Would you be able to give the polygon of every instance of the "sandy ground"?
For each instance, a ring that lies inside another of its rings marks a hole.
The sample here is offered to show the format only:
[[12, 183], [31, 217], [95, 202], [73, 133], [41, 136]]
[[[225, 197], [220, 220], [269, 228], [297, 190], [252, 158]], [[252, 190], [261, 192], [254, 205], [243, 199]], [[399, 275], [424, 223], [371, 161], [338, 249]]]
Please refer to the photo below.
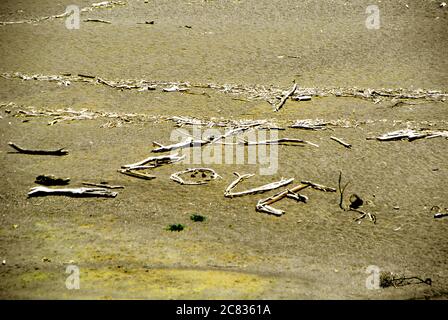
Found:
[[[448, 167], [446, 138], [383, 142], [365, 138], [408, 127], [448, 130], [446, 102], [421, 99], [394, 107], [388, 98], [378, 103], [353, 97], [324, 97], [305, 102], [288, 101], [277, 114], [266, 101], [237, 97], [216, 90], [192, 88], [190, 94], [153, 91], [120, 90], [77, 82], [65, 87], [54, 82], [0, 78], [0, 180], [0, 260], [0, 298], [115, 299], [127, 298], [148, 299], [400, 299], [448, 297], [448, 218], [434, 219], [431, 206], [447, 207]], [[355, 5], [341, 1], [196, 1], [150, 1], [128, 1], [126, 5], [84, 13], [81, 17], [110, 20], [112, 24], [82, 22], [79, 30], [66, 30], [64, 19], [0, 26], [0, 72], [53, 75], [82, 73], [112, 79], [144, 79], [158, 81], [276, 86], [288, 90], [293, 79], [302, 87], [341, 87], [448, 90], [447, 32], [448, 8], [439, 8], [439, 1], [357, 1]], [[169, 145], [174, 123], [162, 120], [135, 121], [109, 128], [110, 119], [79, 120], [48, 125], [52, 116], [22, 117], [18, 112], [32, 107], [37, 110], [65, 109], [144, 114], [157, 120], [162, 116], [189, 116], [201, 119], [268, 119], [287, 129], [279, 132], [279, 137], [300, 138], [318, 144], [320, 148], [280, 146], [278, 173], [268, 176], [259, 175], [259, 165], [210, 164], [223, 178], [201, 186], [182, 186], [168, 179], [171, 173], [192, 166], [180, 163], [155, 169], [155, 180], [145, 181], [116, 173], [120, 166], [149, 157], [153, 140]], [[377, 225], [365, 219], [359, 224], [352, 220], [359, 215], [338, 209], [338, 194], [304, 190], [310, 201], [306, 204], [285, 200], [274, 206], [287, 212], [279, 218], [254, 211], [256, 201], [275, 192], [232, 199], [223, 198], [224, 189], [234, 179], [233, 172], [257, 174], [239, 186], [240, 190], [288, 177], [336, 187], [340, 170], [344, 171], [344, 179], [351, 182], [346, 193], [358, 193], [366, 202], [364, 209], [377, 215]], [[61, 197], [26, 198], [36, 176], [42, 173], [71, 178], [71, 186], [81, 186], [81, 181], [107, 182], [126, 186], [115, 199], [88, 199]], [[67, 5], [89, 6], [90, 1], [1, 1], [0, 21], [13, 21], [63, 13]], [[368, 291], [366, 267], [372, 265], [395, 273], [432, 279], [432, 286], [422, 284]], [[287, 128], [297, 119], [315, 119], [356, 121], [359, 126], [317, 132]], [[9, 141], [31, 148], [65, 147], [71, 153], [65, 157], [37, 156], [10, 153]], [[367, 30], [365, 8], [376, 3], [381, 11], [381, 29]], [[81, 289], [67, 290], [65, 268], [72, 263], [80, 268]], [[330, 136], [338, 136], [354, 145], [349, 150], [331, 140]], [[165, 230], [171, 223], [183, 223], [187, 228], [180, 233]], [[208, 217], [205, 222], [192, 222], [189, 217], [194, 212]], [[154, 19], [154, 25], [136, 24]]]

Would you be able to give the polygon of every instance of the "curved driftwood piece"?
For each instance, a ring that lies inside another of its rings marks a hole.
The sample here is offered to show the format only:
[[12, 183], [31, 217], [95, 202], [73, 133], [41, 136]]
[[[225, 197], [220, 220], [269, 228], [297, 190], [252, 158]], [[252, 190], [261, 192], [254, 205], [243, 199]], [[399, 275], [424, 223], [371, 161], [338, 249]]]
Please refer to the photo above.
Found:
[[147, 180], [151, 180], [156, 178], [156, 176], [145, 173], [134, 171], [135, 169], [133, 168], [131, 169], [121, 169], [117, 171], [119, 172], [126, 175], [138, 178]]
[[275, 106], [274, 111], [276, 112], [280, 110], [283, 106], [288, 98], [295, 92], [297, 88], [297, 84], [295, 83], [294, 83], [292, 88], [282, 97], [279, 103]]
[[[208, 181], [218, 179], [216, 178], [221, 178], [213, 169], [207, 168], [188, 168], [188, 169], [174, 173], [170, 176], [170, 179], [183, 185], [202, 185], [208, 183]], [[211, 175], [204, 181], [186, 181], [182, 179], [180, 175], [190, 173], [190, 172], [194, 173], [192, 175], [198, 174], [199, 173], [203, 173], [201, 174], [205, 179], [206, 177], [206, 172], [211, 173]]]
[[31, 188], [30, 192], [28, 193], [28, 197], [32, 197], [52, 195], [62, 195], [74, 197], [115, 197], [119, 194], [117, 192], [113, 192], [104, 188], [75, 188], [57, 189], [53, 189], [45, 187], [40, 186], [38, 187]]
[[232, 192], [233, 189], [242, 181], [254, 176], [253, 174], [247, 174], [241, 175], [237, 172], [233, 172], [238, 178], [232, 182], [226, 189], [224, 193], [224, 197], [237, 197], [252, 194], [264, 193], [264, 192], [276, 189], [289, 184], [293, 182], [294, 178], [287, 179], [283, 179], [283, 178], [279, 181], [263, 185], [259, 187], [254, 188], [239, 192]]
[[340, 139], [336, 137], [332, 136], [329, 138], [337, 142], [345, 147], [350, 149], [352, 146], [351, 144], [347, 143]]
[[[123, 165], [122, 168], [125, 169], [145, 169], [154, 168], [162, 165], [174, 163], [183, 160], [186, 156], [184, 155], [179, 157], [177, 153], [172, 155], [167, 155], [155, 157], [149, 157], [141, 161], [131, 164]], [[146, 164], [151, 163], [148, 165]]]
[[15, 144], [9, 141], [8, 145], [15, 149], [19, 153], [29, 154], [38, 155], [51, 155], [60, 156], [67, 155], [68, 151], [63, 149], [63, 148], [55, 150], [35, 150], [22, 148]]

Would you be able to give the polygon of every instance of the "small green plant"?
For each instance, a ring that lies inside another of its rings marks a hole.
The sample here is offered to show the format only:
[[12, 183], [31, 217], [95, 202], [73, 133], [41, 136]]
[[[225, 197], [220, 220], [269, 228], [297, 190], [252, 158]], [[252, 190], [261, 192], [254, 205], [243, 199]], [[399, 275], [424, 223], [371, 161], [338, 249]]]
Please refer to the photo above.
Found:
[[195, 222], [202, 222], [206, 220], [206, 217], [198, 214], [192, 214], [190, 217], [191, 220]]
[[175, 231], [179, 232], [185, 229], [184, 225], [180, 224], [172, 224], [167, 227], [167, 230], [171, 231]]

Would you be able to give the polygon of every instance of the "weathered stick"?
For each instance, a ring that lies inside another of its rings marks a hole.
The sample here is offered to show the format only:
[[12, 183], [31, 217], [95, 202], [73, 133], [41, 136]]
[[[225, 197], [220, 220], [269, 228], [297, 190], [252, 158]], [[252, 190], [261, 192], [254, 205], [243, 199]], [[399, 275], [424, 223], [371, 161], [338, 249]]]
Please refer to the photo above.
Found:
[[154, 149], [151, 152], [155, 153], [171, 151], [188, 147], [198, 147], [202, 146], [211, 142], [212, 141], [200, 140], [195, 140], [191, 138], [187, 138], [185, 141], [170, 145], [165, 146], [161, 144], [154, 141], [153, 144], [159, 147]]
[[53, 155], [58, 156], [67, 155], [68, 151], [63, 149], [63, 148], [55, 150], [36, 150], [26, 149], [22, 148], [11, 142], [7, 143], [13, 148], [18, 151], [18, 153], [30, 154], [37, 155]]
[[57, 189], [53, 189], [45, 187], [40, 186], [38, 187], [31, 188], [31, 190], [28, 194], [29, 197], [45, 196], [50, 195], [62, 195], [76, 197], [115, 197], [119, 194], [108, 190], [103, 188], [75, 188]]
[[95, 19], [90, 18], [82, 20], [85, 22], [96, 22], [108, 24], [112, 24], [110, 23], [112, 22], [100, 19]]
[[288, 98], [295, 92], [297, 88], [297, 84], [294, 82], [293, 86], [282, 98], [279, 103], [275, 106], [274, 111], [277, 112], [282, 108]]
[[339, 143], [345, 147], [350, 149], [352, 146], [351, 144], [347, 143], [340, 139], [336, 137], [332, 136], [330, 138], [335, 141]]
[[318, 145], [305, 140], [288, 138], [281, 138], [279, 139], [272, 140], [256, 141], [251, 141], [243, 140], [243, 144], [246, 145], [276, 145], [274, 144], [281, 145], [288, 145], [303, 146], [303, 144], [308, 144], [316, 147], [320, 147]]
[[[170, 176], [170, 179], [183, 185], [199, 185], [206, 184], [208, 181], [218, 179], [216, 178], [221, 178], [213, 169], [207, 168], [188, 168], [188, 169], [174, 173]], [[208, 172], [211, 173], [210, 177], [204, 181], [187, 181], [183, 180], [179, 175], [189, 173], [193, 171], [193, 175], [202, 172], [202, 176], [206, 179], [206, 174], [204, 173]]]
[[231, 197], [229, 198], [252, 194], [263, 193], [267, 191], [273, 190], [289, 184], [294, 181], [294, 178], [287, 179], [283, 179], [283, 178], [279, 181], [263, 185], [259, 187], [254, 188], [239, 192], [231, 192], [236, 186], [238, 184], [243, 180], [247, 179], [253, 176], [253, 174], [249, 174], [241, 175], [237, 172], [233, 174], [235, 174], [238, 178], [229, 185], [226, 189], [224, 193], [224, 197]]
[[123, 189], [124, 187], [125, 186], [117, 185], [109, 185], [105, 183], [98, 183], [82, 182], [83, 185], [92, 186], [103, 188], [112, 189]]
[[121, 169], [117, 171], [119, 172], [126, 175], [143, 179], [147, 180], [151, 180], [156, 178], [157, 177], [149, 174], [148, 174], [135, 171], [131, 171], [134, 169]]
[[[177, 153], [173, 155], [167, 155], [155, 157], [149, 157], [141, 161], [131, 164], [123, 165], [122, 168], [129, 169], [141, 169], [154, 168], [165, 164], [169, 164], [177, 162], [183, 160], [185, 157], [185, 155], [179, 157]], [[146, 166], [145, 165], [149, 163], [151, 163], [150, 165]]]

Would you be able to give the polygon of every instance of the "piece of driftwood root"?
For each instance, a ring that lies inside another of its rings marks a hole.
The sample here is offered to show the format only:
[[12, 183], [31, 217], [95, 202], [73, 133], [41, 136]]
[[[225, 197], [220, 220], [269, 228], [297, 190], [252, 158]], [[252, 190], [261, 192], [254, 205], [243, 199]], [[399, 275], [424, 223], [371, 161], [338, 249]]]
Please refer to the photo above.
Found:
[[40, 155], [51, 155], [60, 156], [67, 155], [68, 151], [63, 149], [63, 148], [55, 150], [38, 150], [28, 149], [22, 148], [15, 144], [11, 142], [8, 142], [8, 145], [15, 149], [19, 153], [27, 154]]
[[274, 107], [274, 111], [277, 112], [282, 108], [288, 98], [295, 92], [297, 88], [297, 85], [294, 81], [293, 87], [283, 96], [278, 104]]
[[239, 192], [232, 192], [233, 189], [242, 181], [254, 176], [254, 174], [245, 174], [241, 175], [237, 172], [233, 172], [238, 178], [232, 182], [226, 189], [224, 193], [224, 196], [229, 198], [242, 196], [251, 194], [255, 194], [262, 193], [282, 187], [291, 183], [294, 181], [294, 178], [287, 179], [283, 179], [283, 178], [279, 181], [263, 185], [259, 187], [254, 188]]
[[345, 147], [350, 149], [352, 146], [351, 144], [347, 143], [340, 139], [336, 137], [332, 136], [329, 138], [337, 142]]
[[351, 195], [349, 201], [350, 203], [347, 209], [344, 205], [344, 193], [346, 189], [350, 182], [347, 182], [342, 188], [342, 171], [340, 171], [338, 182], [338, 189], [340, 196], [339, 207], [344, 211], [351, 211], [359, 213], [361, 215], [353, 220], [356, 222], [360, 221], [366, 217], [370, 217], [368, 218], [376, 225], [376, 215], [368, 212], [365, 212], [359, 209], [363, 204], [364, 202], [358, 195], [354, 194]]
[[275, 215], [280, 216], [286, 213], [282, 210], [273, 208], [270, 205], [281, 200], [286, 197], [291, 198], [299, 202], [305, 202], [309, 199], [307, 197], [299, 194], [298, 192], [305, 189], [310, 187], [316, 190], [327, 192], [335, 192], [336, 190], [335, 188], [329, 187], [314, 183], [310, 181], [301, 181], [301, 184], [291, 189], [287, 189], [276, 194], [268, 198], [259, 200], [256, 206], [257, 211]]
[[[173, 173], [170, 177], [170, 179], [183, 185], [202, 185], [207, 183], [212, 180], [214, 180], [218, 178], [222, 178], [212, 169], [208, 168], [188, 168], [188, 169], [181, 171]], [[204, 180], [202, 181], [186, 181], [180, 176], [187, 173], [191, 173], [191, 177], [196, 177], [197, 173], [198, 175], [199, 173]], [[206, 174], [209, 173], [209, 175]]]
[[48, 186], [55, 185], [65, 185], [69, 184], [70, 180], [70, 178], [60, 178], [56, 177], [53, 175], [40, 175], [36, 177], [35, 183]]
[[119, 194], [117, 192], [113, 192], [104, 188], [75, 188], [57, 189], [53, 189], [45, 187], [40, 186], [38, 187], [31, 188], [30, 192], [28, 193], [28, 197], [32, 197], [52, 195], [62, 195], [74, 197], [115, 197]]

